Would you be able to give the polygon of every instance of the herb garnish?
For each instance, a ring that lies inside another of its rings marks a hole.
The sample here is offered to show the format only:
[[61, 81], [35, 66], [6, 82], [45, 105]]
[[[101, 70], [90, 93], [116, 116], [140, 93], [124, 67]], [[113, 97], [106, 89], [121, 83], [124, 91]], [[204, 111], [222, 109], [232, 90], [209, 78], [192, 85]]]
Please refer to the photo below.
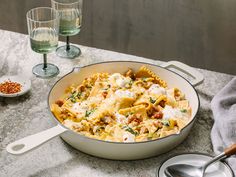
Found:
[[86, 110], [85, 117], [89, 117], [90, 115], [91, 114], [96, 110], [94, 109], [90, 110]]
[[133, 80], [130, 80], [129, 85], [132, 86], [133, 82]]
[[127, 126], [125, 126], [122, 128], [126, 131], [127, 131], [136, 136], [138, 135], [138, 132], [134, 131], [131, 127]]
[[162, 120], [161, 123], [165, 126], [170, 126], [170, 124], [169, 120]]
[[134, 112], [130, 112], [126, 114], [125, 113], [125, 117], [127, 117], [134, 114]]
[[180, 110], [182, 113], [186, 113], [188, 111], [186, 109], [182, 109]]
[[71, 102], [75, 103], [76, 102], [76, 98], [80, 98], [82, 94], [83, 93], [79, 92], [77, 93], [75, 90], [69, 98], [71, 101]]
[[70, 98], [71, 102], [75, 103], [76, 102], [76, 98], [72, 97]]
[[151, 97], [150, 96], [150, 100], [149, 101], [153, 104], [157, 101]]

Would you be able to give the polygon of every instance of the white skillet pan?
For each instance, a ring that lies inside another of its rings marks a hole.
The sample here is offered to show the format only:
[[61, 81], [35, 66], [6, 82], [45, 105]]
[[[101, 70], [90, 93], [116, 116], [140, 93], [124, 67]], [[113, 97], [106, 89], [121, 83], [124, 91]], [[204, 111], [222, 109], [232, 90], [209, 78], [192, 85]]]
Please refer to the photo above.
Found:
[[[187, 99], [190, 101], [190, 105], [192, 109], [192, 114], [191, 121], [177, 134], [170, 135], [163, 138], [142, 142], [122, 143], [124, 142], [110, 142], [89, 138], [72, 131], [64, 126], [55, 118], [52, 113], [50, 117], [58, 124], [54, 127], [33, 135], [21, 139], [9, 144], [6, 148], [7, 151], [12, 154], [22, 154], [39, 146], [51, 139], [59, 135], [60, 135], [63, 140], [75, 148], [81, 151], [95, 156], [109, 159], [124, 160], [130, 160], [146, 158], [166, 152], [172, 149], [181, 143], [185, 139], [189, 132], [195, 121], [197, 112], [199, 108], [199, 99], [194, 86], [195, 86], [203, 82], [203, 78], [202, 74], [185, 64], [176, 61], [172, 61], [160, 66], [140, 62], [122, 61], [116, 61], [112, 62], [105, 62], [81, 67], [76, 67], [69, 73], [56, 82], [49, 93], [48, 100], [48, 107], [57, 100], [63, 93], [66, 88], [72, 84], [80, 84], [83, 79], [94, 73], [101, 72], [116, 73], [114, 72], [124, 73], [129, 67], [136, 71], [142, 66], [146, 66], [166, 81], [169, 87], [177, 87], [185, 94]], [[192, 77], [191, 83], [179, 75], [172, 71], [168, 70], [170, 68], [174, 68]]]

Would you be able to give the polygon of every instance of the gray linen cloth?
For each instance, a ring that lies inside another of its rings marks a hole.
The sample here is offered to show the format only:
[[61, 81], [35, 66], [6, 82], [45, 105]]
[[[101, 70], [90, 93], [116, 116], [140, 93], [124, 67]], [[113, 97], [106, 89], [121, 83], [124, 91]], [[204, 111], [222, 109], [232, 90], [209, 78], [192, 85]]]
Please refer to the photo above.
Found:
[[[213, 146], [214, 152], [217, 154], [221, 153], [225, 148], [231, 145], [236, 142], [236, 77], [234, 77], [213, 99], [211, 103], [211, 107], [213, 112], [214, 120], [214, 124], [211, 133], [211, 138]], [[233, 170], [235, 175], [236, 175], [236, 156], [234, 155], [227, 159], [228, 164], [230, 165]]]

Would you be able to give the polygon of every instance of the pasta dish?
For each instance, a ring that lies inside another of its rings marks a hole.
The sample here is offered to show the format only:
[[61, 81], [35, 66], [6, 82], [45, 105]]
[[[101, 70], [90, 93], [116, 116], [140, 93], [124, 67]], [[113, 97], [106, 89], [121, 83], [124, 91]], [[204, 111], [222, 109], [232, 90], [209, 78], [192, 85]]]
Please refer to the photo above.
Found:
[[150, 70], [144, 65], [136, 72], [129, 68], [126, 73], [98, 73], [94, 74], [89, 77], [84, 79], [82, 83], [78, 85], [72, 85], [66, 89], [64, 94], [56, 102], [51, 105], [51, 110], [55, 116], [63, 125], [80, 134], [93, 138], [107, 141], [122, 142], [136, 142], [152, 140], [164, 137], [169, 135], [178, 133], [189, 121], [191, 117], [191, 108], [188, 101], [183, 93], [177, 88], [168, 88], [167, 83], [163, 80], [155, 73]]

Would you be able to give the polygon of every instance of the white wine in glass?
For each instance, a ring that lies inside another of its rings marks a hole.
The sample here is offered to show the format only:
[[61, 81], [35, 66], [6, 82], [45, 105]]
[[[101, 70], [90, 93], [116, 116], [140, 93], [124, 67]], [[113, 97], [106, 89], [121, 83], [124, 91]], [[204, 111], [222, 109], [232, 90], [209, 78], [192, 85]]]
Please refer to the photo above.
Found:
[[59, 71], [58, 67], [53, 64], [49, 63], [47, 63], [47, 54], [53, 51], [57, 48], [58, 44], [59, 22], [59, 15], [57, 11], [51, 8], [45, 7], [38, 7], [40, 8], [35, 8], [27, 12], [27, 21], [28, 31], [30, 38], [30, 42], [32, 50], [43, 55], [44, 62], [33, 67], [33, 74], [34, 74], [39, 77], [44, 78], [49, 78], [55, 76], [59, 73]]
[[51, 52], [52, 51], [56, 49], [58, 45], [58, 38], [57, 31], [53, 30], [55, 29], [44, 27], [40, 27], [33, 30], [31, 35], [30, 37], [30, 41], [32, 50], [38, 53], [42, 53], [42, 54]]
[[57, 48], [56, 52], [58, 56], [65, 58], [73, 59], [81, 54], [81, 50], [77, 47], [69, 43], [69, 37], [77, 34], [80, 32], [82, 23], [82, 8], [83, 0], [51, 0], [52, 8], [58, 11], [59, 13], [60, 18], [59, 27], [59, 34], [66, 37], [66, 45]]
[[80, 32], [81, 26], [82, 16], [78, 14], [80, 13], [78, 9], [74, 8], [76, 9], [68, 9], [62, 10], [59, 12], [60, 16], [59, 31], [60, 35], [65, 36], [72, 36], [78, 34]]

